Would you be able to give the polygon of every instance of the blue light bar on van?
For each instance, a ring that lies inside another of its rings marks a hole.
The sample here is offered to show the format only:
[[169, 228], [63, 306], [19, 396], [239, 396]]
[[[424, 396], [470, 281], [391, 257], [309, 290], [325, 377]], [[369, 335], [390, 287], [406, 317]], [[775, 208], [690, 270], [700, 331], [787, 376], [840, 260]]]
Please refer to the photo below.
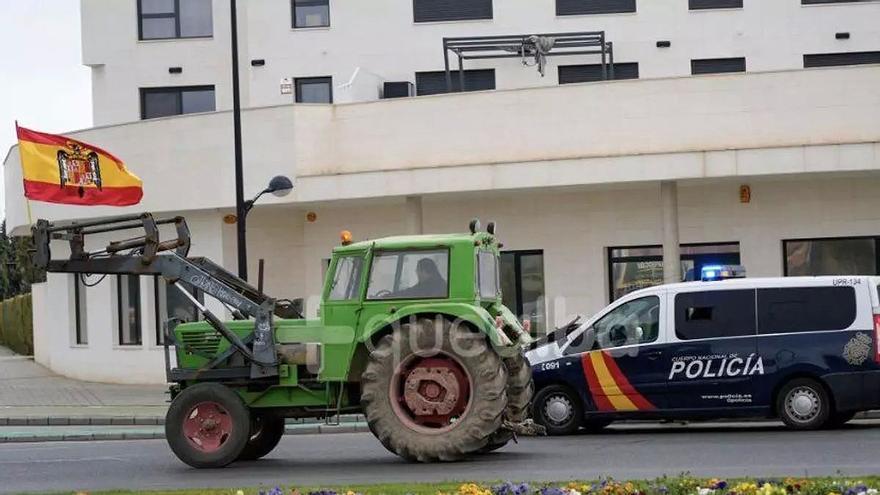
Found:
[[708, 265], [701, 268], [701, 281], [711, 281], [735, 278], [746, 278], [746, 271], [744, 267], [740, 265]]

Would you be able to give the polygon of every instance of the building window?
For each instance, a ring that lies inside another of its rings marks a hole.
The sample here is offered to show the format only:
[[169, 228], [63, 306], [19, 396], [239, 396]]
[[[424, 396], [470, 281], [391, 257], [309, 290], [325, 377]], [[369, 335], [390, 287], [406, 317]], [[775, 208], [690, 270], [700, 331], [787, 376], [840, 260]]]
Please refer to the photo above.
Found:
[[[196, 305], [176, 288], [172, 286], [162, 277], [154, 276], [154, 302], [156, 326], [156, 343], [160, 345], [165, 343], [165, 325], [169, 319], [175, 318], [180, 323], [194, 322], [201, 320], [201, 315]], [[201, 303], [205, 302], [203, 292], [180, 280], [179, 283]]]
[[692, 10], [718, 9], [737, 8], [743, 8], [743, 0], [689, 0], [689, 9]]
[[814, 239], [788, 240], [783, 241], [783, 247], [785, 259], [784, 272], [785, 276], [857, 275], [879, 275], [878, 268], [880, 264], [880, 237], [856, 237], [852, 238], [836, 238]]
[[295, 101], [298, 103], [319, 103], [328, 104], [333, 102], [332, 81], [332, 77], [311, 77], [307, 78], [295, 78]]
[[[446, 71], [432, 71], [430, 72], [416, 72], [416, 79], [417, 95], [419, 96], [457, 92], [461, 91], [461, 82], [458, 71], [451, 71], [452, 89], [447, 91]], [[491, 90], [495, 89], [495, 73], [494, 69], [482, 69], [478, 70], [464, 70], [464, 91], [470, 91]]]
[[855, 52], [835, 53], [813, 54], [807, 54], [803, 56], [805, 68], [854, 65], [873, 64], [880, 63], [880, 51], [872, 51], [870, 52]]
[[629, 13], [636, 12], [636, 0], [556, 0], [556, 16], [572, 15], [595, 14], [622, 13]]
[[76, 345], [88, 345], [87, 319], [87, 295], [86, 286], [83, 281], [83, 275], [79, 274], [73, 274], [73, 292], [74, 322], [74, 341]]
[[414, 22], [427, 22], [493, 19], [493, 7], [492, 0], [413, 0]]
[[211, 37], [213, 33], [212, 0], [138, 0], [139, 40], [146, 40], [205, 37]]
[[140, 287], [140, 280], [138, 276], [124, 275], [117, 275], [116, 287], [117, 297], [118, 327], [118, 344], [123, 346], [128, 345], [142, 345], [141, 318]]
[[509, 251], [501, 254], [500, 273], [503, 304], [519, 317], [531, 320], [533, 331], [540, 335], [546, 331], [546, 322], [543, 251], [539, 250], [532, 251]]
[[741, 57], [738, 58], [695, 59], [691, 61], [691, 69], [693, 75], [707, 74], [745, 72], [746, 70], [746, 59]]
[[292, 24], [294, 28], [330, 27], [330, 15], [329, 0], [291, 0], [293, 20]]
[[141, 119], [148, 119], [185, 114], [215, 111], [215, 91], [214, 86], [190, 86], [186, 87], [141, 88]]
[[639, 72], [638, 63], [615, 63], [613, 67], [613, 77], [611, 77], [612, 67], [606, 64], [605, 69], [605, 73], [603, 76], [603, 64], [569, 65], [563, 65], [558, 67], [559, 84], [590, 82], [600, 81], [610, 79], [616, 80], [635, 79], [639, 79]]
[[675, 332], [677, 337], [682, 340], [745, 336], [756, 335], [756, 300], [755, 290], [722, 290], [681, 293], [675, 295]]
[[855, 3], [868, 2], [877, 1], [875, 0], [801, 0], [801, 5], [824, 4], [849, 3]]
[[[640, 246], [636, 247], [616, 247], [608, 248], [610, 301], [615, 300], [633, 291], [662, 284], [664, 282], [662, 250], [662, 246]], [[682, 245], [680, 248], [682, 281], [699, 280], [703, 265], [735, 265], [740, 263], [739, 242]]]

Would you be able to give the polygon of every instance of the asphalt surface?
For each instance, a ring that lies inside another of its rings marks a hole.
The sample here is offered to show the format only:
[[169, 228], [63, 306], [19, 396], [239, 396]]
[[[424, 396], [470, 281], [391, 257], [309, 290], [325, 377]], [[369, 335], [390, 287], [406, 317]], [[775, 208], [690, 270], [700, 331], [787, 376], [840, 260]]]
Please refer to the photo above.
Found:
[[749, 476], [768, 477], [833, 475], [838, 473], [855, 476], [880, 473], [880, 420], [855, 421], [841, 431], [794, 432], [774, 423], [761, 424], [631, 425], [613, 426], [603, 434], [524, 439], [493, 454], [478, 456], [469, 461], [441, 464], [410, 464], [387, 452], [369, 433], [285, 436], [278, 448], [264, 460], [236, 464], [221, 470], [194, 470], [176, 460], [163, 440], [6, 444], [0, 446], [0, 492], [93, 490], [122, 488], [135, 490], [176, 488], [272, 486], [279, 483], [306, 486], [405, 481], [418, 482], [469, 480], [481, 481], [508, 480], [560, 481], [611, 476], [620, 479], [643, 479], [686, 472], [699, 476]]

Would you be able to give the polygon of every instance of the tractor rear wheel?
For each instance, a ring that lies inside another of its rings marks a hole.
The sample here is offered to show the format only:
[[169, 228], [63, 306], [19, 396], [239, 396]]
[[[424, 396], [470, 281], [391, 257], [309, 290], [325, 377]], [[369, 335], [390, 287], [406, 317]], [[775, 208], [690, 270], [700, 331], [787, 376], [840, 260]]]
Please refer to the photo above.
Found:
[[[503, 361], [508, 374], [507, 390], [508, 404], [504, 414], [504, 419], [512, 423], [520, 423], [528, 419], [531, 407], [531, 403], [534, 393], [534, 383], [532, 377], [531, 367], [523, 355], [518, 352], [516, 355], [504, 359]], [[504, 446], [515, 437], [512, 431], [502, 428], [492, 435], [488, 444], [480, 451], [486, 453], [494, 451]]]
[[226, 466], [237, 459], [245, 447], [250, 436], [250, 414], [248, 408], [237, 394], [226, 386], [215, 383], [201, 383], [183, 389], [175, 398], [169, 408], [166, 418], [165, 431], [168, 444], [177, 457], [186, 464], [198, 468], [217, 468]]
[[426, 462], [458, 460], [485, 447], [494, 433], [499, 429], [507, 403], [507, 373], [500, 358], [487, 342], [485, 336], [461, 324], [453, 324], [439, 317], [435, 319], [411, 320], [380, 340], [370, 357], [362, 378], [362, 405], [370, 429], [388, 450], [408, 460]]
[[252, 424], [248, 441], [244, 449], [239, 456], [237, 460], [257, 460], [267, 455], [277, 446], [284, 434], [285, 430], [285, 418], [269, 414], [252, 412]]

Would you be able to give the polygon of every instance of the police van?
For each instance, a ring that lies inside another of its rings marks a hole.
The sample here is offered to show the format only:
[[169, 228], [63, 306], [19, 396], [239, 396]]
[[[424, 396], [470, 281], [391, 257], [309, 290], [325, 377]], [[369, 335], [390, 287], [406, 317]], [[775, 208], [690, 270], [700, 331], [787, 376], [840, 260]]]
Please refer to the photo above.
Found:
[[552, 434], [569, 434], [582, 427], [593, 431], [621, 419], [703, 419], [749, 417], [779, 418], [792, 429], [812, 429], [842, 425], [859, 412], [880, 406], [880, 277], [850, 276], [767, 278], [742, 278], [737, 268], [707, 267], [702, 281], [664, 285], [629, 293], [582, 324], [574, 324], [550, 341], [526, 353], [532, 367], [537, 390], [534, 402], [534, 418]]

